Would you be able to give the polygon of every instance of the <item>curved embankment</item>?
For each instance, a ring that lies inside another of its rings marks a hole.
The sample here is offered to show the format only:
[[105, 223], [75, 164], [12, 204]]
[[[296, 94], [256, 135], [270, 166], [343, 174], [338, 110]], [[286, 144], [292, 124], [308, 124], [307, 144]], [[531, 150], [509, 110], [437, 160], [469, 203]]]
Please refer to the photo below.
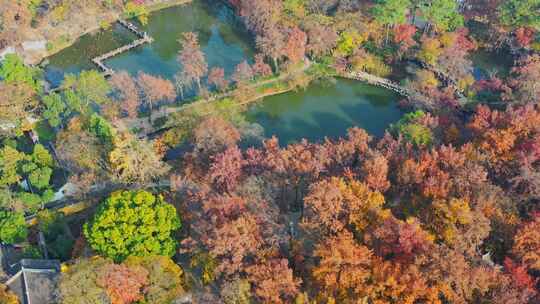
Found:
[[[391, 90], [404, 97], [410, 100], [415, 107], [422, 108], [427, 108], [428, 105], [417, 101], [425, 98], [421, 93], [402, 86], [388, 79], [364, 72], [347, 72], [336, 74], [333, 76], [365, 82], [369, 84]], [[201, 106], [233, 96], [233, 90], [225, 93], [219, 94], [206, 99], [190, 103], [180, 106], [165, 106], [153, 113], [152, 116], [153, 120], [162, 118], [174, 113], [185, 111], [195, 107]], [[147, 118], [137, 118], [133, 119], [123, 119], [123, 125], [129, 129], [137, 129], [142, 131], [139, 134], [142, 138], [150, 135], [155, 134], [175, 126], [174, 123], [166, 125], [160, 128], [156, 128], [152, 126]], [[251, 84], [250, 88], [255, 90], [264, 86], [280, 82], [293, 77], [304, 72], [313, 64], [307, 59], [302, 67], [295, 71], [283, 74], [275, 78]], [[238, 105], [245, 105], [256, 101], [266, 97], [285, 93], [294, 89], [293, 85], [286, 88], [276, 90], [260, 92], [238, 103]]]

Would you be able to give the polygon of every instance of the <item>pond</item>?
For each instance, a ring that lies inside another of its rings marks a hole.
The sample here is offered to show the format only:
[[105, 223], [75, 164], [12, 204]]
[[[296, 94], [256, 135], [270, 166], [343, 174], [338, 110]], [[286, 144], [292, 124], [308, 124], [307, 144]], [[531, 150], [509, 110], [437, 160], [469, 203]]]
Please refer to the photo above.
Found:
[[[117, 71], [126, 70], [135, 76], [139, 70], [173, 80], [174, 75], [182, 68], [177, 61], [178, 52], [181, 48], [179, 40], [184, 32], [197, 32], [201, 47], [205, 54], [209, 67], [223, 67], [227, 75], [231, 75], [236, 65], [245, 59], [249, 60], [253, 59], [254, 47], [250, 42], [252, 40], [231, 9], [220, 2], [211, 3], [204, 1], [195, 1], [191, 4], [177, 6], [150, 13], [148, 25], [138, 27], [154, 38], [154, 42], [129, 51], [106, 61], [106, 65]], [[46, 79], [54, 86], [58, 86], [63, 79], [63, 73], [76, 73], [86, 69], [95, 69], [91, 59], [128, 43], [137, 37], [119, 25], [115, 25], [109, 29], [86, 35], [80, 39], [72, 46], [50, 57], [45, 70]]]
[[310, 85], [304, 90], [282, 94], [266, 98], [261, 102], [252, 106], [247, 113], [248, 120], [259, 123], [263, 128], [265, 137], [277, 136], [282, 144], [293, 142], [305, 138], [311, 141], [321, 141], [326, 137], [335, 138], [345, 135], [348, 128], [355, 126], [365, 129], [370, 135], [382, 136], [385, 130], [390, 124], [398, 121], [403, 113], [397, 105], [401, 97], [388, 90], [356, 81], [345, 79], [336, 79], [334, 83], [318, 81]]
[[[380, 136], [390, 123], [397, 121], [402, 113], [397, 107], [396, 102], [400, 97], [387, 90], [371, 86], [363, 83], [340, 79], [332, 83], [313, 83], [305, 91], [293, 92], [267, 98], [250, 108], [246, 114], [250, 120], [258, 123], [263, 127], [265, 136], [278, 135], [283, 143], [299, 140], [304, 137], [312, 141], [321, 140], [326, 136], [335, 138], [344, 135], [349, 127], [358, 126], [367, 130], [370, 134]], [[180, 46], [178, 40], [183, 32], [192, 31], [198, 34], [201, 46], [205, 54], [210, 67], [220, 66], [224, 68], [227, 75], [231, 75], [236, 65], [246, 59], [251, 62], [254, 54], [253, 38], [246, 31], [231, 9], [218, 2], [195, 1], [191, 4], [169, 8], [150, 14], [148, 25], [140, 27], [154, 38], [154, 42], [122, 54], [106, 61], [107, 65], [117, 71], [126, 70], [134, 75], [141, 71], [171, 79], [181, 68], [176, 59]], [[91, 59], [135, 39], [134, 35], [128, 32], [120, 26], [116, 25], [108, 29], [95, 34], [84, 36], [72, 46], [51, 57], [45, 73], [47, 78], [53, 85], [59, 85], [65, 73], [77, 73], [85, 69], [94, 69]]]

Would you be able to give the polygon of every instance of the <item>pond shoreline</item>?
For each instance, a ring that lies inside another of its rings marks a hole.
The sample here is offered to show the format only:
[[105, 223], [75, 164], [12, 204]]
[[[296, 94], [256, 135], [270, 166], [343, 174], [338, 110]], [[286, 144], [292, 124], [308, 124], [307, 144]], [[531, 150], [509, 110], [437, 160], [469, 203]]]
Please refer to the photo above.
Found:
[[[48, 58], [72, 46], [84, 35], [94, 33], [101, 30], [102, 28], [98, 23], [96, 25], [88, 29], [77, 34], [70, 42], [65, 44], [58, 48], [55, 48], [53, 52], [48, 52], [39, 58], [36, 58], [37, 65], [42, 65], [46, 62]], [[154, 4], [147, 6], [147, 11], [149, 14], [157, 11], [176, 6], [188, 4], [194, 0], [166, 0], [166, 1]], [[122, 13], [116, 15], [114, 20], [111, 21], [111, 24], [118, 21], [122, 18]]]

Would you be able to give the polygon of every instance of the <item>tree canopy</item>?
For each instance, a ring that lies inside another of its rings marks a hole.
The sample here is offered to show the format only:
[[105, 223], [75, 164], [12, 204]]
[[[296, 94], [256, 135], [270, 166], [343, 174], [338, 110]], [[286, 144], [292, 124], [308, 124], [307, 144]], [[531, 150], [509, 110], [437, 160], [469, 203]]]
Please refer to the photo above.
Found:
[[175, 252], [177, 244], [173, 233], [181, 227], [180, 220], [174, 207], [166, 203], [160, 195], [154, 195], [149, 192], [142, 190], [138, 191], [119, 191], [114, 193], [102, 203], [92, 220], [84, 225], [84, 233], [91, 247], [99, 253], [120, 262], [130, 256], [146, 256], [157, 255], [172, 256]]

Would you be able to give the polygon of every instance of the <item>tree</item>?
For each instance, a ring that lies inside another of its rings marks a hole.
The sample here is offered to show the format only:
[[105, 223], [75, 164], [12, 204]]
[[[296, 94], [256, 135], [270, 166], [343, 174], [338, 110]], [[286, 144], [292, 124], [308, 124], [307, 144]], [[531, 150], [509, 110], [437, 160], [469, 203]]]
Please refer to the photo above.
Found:
[[302, 226], [310, 233], [323, 237], [329, 235], [334, 235], [349, 227], [353, 228], [359, 232], [382, 219], [389, 212], [382, 209], [384, 202], [384, 198], [380, 193], [371, 191], [366, 185], [354, 180], [347, 182], [342, 178], [329, 178], [331, 179], [321, 181], [312, 185], [308, 196], [304, 199], [305, 205], [305, 214], [303, 219]]
[[336, 47], [338, 38], [336, 31], [329, 26], [325, 26], [318, 23], [319, 22], [315, 22], [310, 25], [307, 31], [308, 42], [306, 47], [308, 52], [310, 53], [312, 57], [321, 57], [328, 54], [332, 49]]
[[531, 27], [540, 30], [540, 19], [537, 13], [540, 8], [540, 1], [536, 0], [508, 0], [502, 2], [498, 9], [499, 14], [501, 23], [506, 26], [514, 28], [523, 27]]
[[5, 210], [0, 210], [0, 240], [5, 243], [9, 244], [13, 244], [22, 241], [26, 239], [28, 233], [25, 219], [23, 214], [21, 213]]
[[212, 256], [220, 262], [215, 271], [225, 277], [231, 277], [243, 271], [250, 263], [249, 261], [254, 257], [256, 253], [263, 245], [261, 230], [254, 216], [249, 214], [242, 215], [235, 219], [229, 220], [215, 228], [207, 241]]
[[79, 304], [126, 303], [133, 303], [135, 299], [139, 302], [150, 303], [170, 303], [177, 299], [185, 293], [182, 284], [182, 269], [169, 258], [161, 256], [137, 257], [130, 257], [120, 264], [114, 264], [111, 260], [96, 256], [91, 258], [82, 258], [73, 263], [65, 265], [66, 270], [61, 273], [59, 284], [59, 299], [60, 303]]
[[201, 79], [208, 71], [208, 66], [204, 54], [200, 48], [198, 40], [197, 34], [190, 32], [185, 32], [180, 40], [182, 48], [178, 57], [178, 61], [182, 64], [183, 68], [183, 76], [191, 82], [195, 81], [197, 84], [200, 91], [201, 88]]
[[262, 54], [256, 54], [255, 57], [255, 62], [252, 67], [253, 72], [255, 76], [260, 77], [267, 77], [271, 75], [272, 75], [272, 70], [270, 66], [264, 62], [264, 55]]
[[283, 10], [282, 1], [272, 0], [251, 1], [247, 0], [239, 0], [240, 15], [245, 18], [245, 21], [248, 28], [257, 34], [260, 34], [264, 31], [276, 25], [280, 18]]
[[470, 52], [476, 49], [476, 44], [467, 37], [468, 33], [468, 29], [460, 29], [451, 33], [445, 33], [441, 35], [441, 39], [443, 42], [443, 46], [442, 53], [438, 56], [436, 66], [446, 72], [449, 77], [455, 80], [458, 84], [467, 82], [467, 78], [471, 79], [470, 82], [473, 82], [473, 75], [472, 77], [473, 67], [472, 62], [469, 58], [469, 52]]
[[194, 151], [200, 160], [207, 160], [203, 162], [207, 164], [211, 156], [216, 155], [222, 152], [226, 149], [235, 145], [240, 139], [240, 134], [232, 124], [220, 117], [210, 116], [201, 122], [194, 131], [194, 141], [195, 147]]
[[409, 24], [401, 24], [394, 27], [394, 33], [393, 37], [395, 43], [399, 45], [401, 53], [406, 51], [415, 45], [416, 45], [416, 41], [414, 40], [414, 36], [417, 31], [416, 26]]
[[251, 300], [251, 288], [250, 284], [247, 280], [243, 279], [235, 279], [237, 280], [229, 281], [225, 282], [223, 287], [220, 292], [221, 297], [226, 304], [249, 304]]
[[19, 168], [19, 162], [25, 159], [24, 153], [19, 152], [15, 148], [5, 145], [0, 151], [0, 185], [4, 186], [8, 186], [18, 182], [22, 178], [18, 170]]
[[110, 123], [104, 118], [97, 113], [93, 113], [90, 117], [88, 124], [88, 130], [98, 137], [105, 146], [109, 148], [112, 147], [114, 140], [116, 136], [116, 131]]
[[256, 41], [257, 48], [266, 56], [272, 59], [274, 64], [274, 67], [276, 71], [279, 69], [279, 59], [284, 56], [285, 52], [286, 43], [285, 36], [277, 26], [272, 27], [268, 28], [261, 34], [257, 36]]
[[115, 141], [115, 145], [109, 156], [112, 171], [116, 178], [126, 183], [135, 183], [144, 184], [153, 181], [162, 176], [168, 171], [168, 167], [161, 159], [154, 149], [153, 144], [143, 139], [140, 140], [128, 134], [123, 134]]
[[172, 256], [176, 250], [176, 242], [172, 235], [181, 225], [175, 208], [164, 201], [160, 195], [156, 196], [146, 191], [119, 191], [114, 193], [99, 206], [98, 210], [92, 219], [84, 225], [84, 234], [92, 248], [101, 254], [120, 262], [130, 256], [148, 256], [155, 255]]
[[45, 105], [45, 109], [43, 113], [43, 117], [48, 120], [49, 124], [53, 127], [59, 127], [62, 123], [62, 119], [70, 114], [68, 110], [64, 101], [63, 100], [61, 95], [56, 93], [52, 93], [52, 94], [44, 96], [42, 100], [43, 104]]
[[287, 43], [285, 47], [285, 51], [288, 58], [293, 65], [301, 61], [304, 57], [306, 53], [307, 36], [306, 33], [301, 30], [297, 27], [293, 27], [288, 33], [288, 38]]
[[534, 217], [532, 221], [526, 223], [519, 229], [514, 238], [513, 252], [515, 256], [519, 258], [522, 263], [532, 270], [540, 271], [540, 215], [533, 215]]
[[512, 72], [515, 76], [511, 83], [516, 89], [516, 95], [515, 102], [523, 104], [530, 103], [536, 103], [540, 102], [540, 86], [539, 82], [540, 78], [540, 55], [535, 54], [526, 57], [518, 62], [518, 65], [512, 69]]
[[25, 66], [23, 62], [20, 57], [15, 54], [8, 54], [5, 58], [0, 66], [0, 78], [8, 84], [26, 85], [30, 88], [32, 93], [36, 93], [39, 89], [39, 84], [37, 80], [38, 74], [39, 69], [32, 68]]
[[236, 66], [235, 72], [232, 77], [235, 82], [236, 82], [238, 86], [242, 85], [252, 80], [253, 78], [253, 71], [251, 67], [247, 62], [248, 61], [244, 60]]
[[0, 284], [0, 303], [5, 304], [19, 304], [19, 300], [17, 296], [17, 295], [10, 291], [6, 285], [2, 284], [1, 286]]
[[364, 173], [365, 178], [364, 179], [367, 185], [372, 189], [379, 192], [384, 193], [390, 187], [390, 183], [387, 178], [389, 167], [387, 159], [382, 155], [377, 153], [373, 153], [364, 163], [362, 167], [362, 170]]
[[170, 303], [177, 299], [185, 293], [183, 285], [183, 272], [182, 268], [169, 258], [164, 256], [151, 256], [145, 257], [129, 256], [124, 262], [129, 268], [138, 267], [145, 269], [148, 275], [148, 285], [144, 288], [145, 300], [149, 303]]
[[154, 76], [147, 74], [143, 72], [139, 72], [137, 80], [137, 83], [141, 89], [144, 95], [145, 101], [149, 107], [150, 111], [150, 118], [151, 120], [153, 108], [155, 103], [162, 100], [168, 100], [173, 101], [176, 97], [176, 92], [174, 86], [170, 81], [158, 76]]
[[285, 303], [291, 303], [297, 294], [301, 280], [294, 278], [293, 271], [289, 267], [287, 259], [271, 259], [262, 263], [251, 266], [246, 270], [248, 274], [248, 279], [254, 286], [254, 295], [263, 303], [274, 303], [278, 304]]
[[78, 76], [71, 74], [66, 75], [65, 79], [62, 86], [71, 89], [72, 91], [81, 102], [81, 108], [79, 112], [85, 112], [89, 111], [89, 107], [93, 102], [99, 105], [104, 104], [109, 101], [108, 94], [110, 93], [111, 89], [110, 85], [101, 73], [95, 70], [90, 70], [88, 71], [84, 71]]
[[415, 112], [407, 113], [404, 117], [400, 119], [397, 124], [392, 126], [392, 129], [398, 134], [399, 134], [412, 143], [418, 146], [425, 146], [430, 145], [433, 141], [433, 135], [431, 130], [427, 127], [423, 125], [420, 121], [425, 115], [424, 111], [419, 110]]
[[213, 157], [213, 162], [210, 168], [209, 173], [212, 180], [216, 187], [224, 191], [230, 192], [234, 190], [242, 173], [242, 167], [245, 163], [240, 150], [236, 145], [226, 149], [224, 152]]
[[386, 28], [386, 43], [388, 42], [390, 29], [394, 27], [395, 25], [404, 24], [407, 22], [407, 15], [408, 9], [411, 5], [411, 0], [379, 0], [373, 8], [372, 13], [376, 21], [385, 26]]
[[62, 272], [59, 282], [58, 290], [61, 303], [80, 304], [86, 303], [93, 304], [110, 303], [110, 300], [105, 290], [97, 283], [102, 267], [109, 265], [113, 262], [110, 261], [101, 257], [97, 257], [90, 259], [82, 259], [78, 260], [73, 264], [68, 267], [67, 271]]
[[345, 230], [340, 233], [336, 236], [325, 240], [316, 247], [314, 253], [316, 257], [320, 259], [319, 262], [312, 272], [313, 276], [317, 282], [322, 288], [321, 293], [332, 298], [338, 302], [348, 297], [351, 293], [358, 298], [363, 291], [364, 286], [371, 276], [372, 258], [373, 253], [367, 247], [357, 244], [351, 233]]
[[112, 303], [125, 304], [129, 304], [144, 299], [143, 290], [148, 284], [148, 271], [140, 266], [135, 266], [129, 267], [123, 264], [109, 264], [103, 266], [100, 270], [97, 280], [98, 285], [106, 289], [108, 295]]
[[57, 134], [56, 145], [56, 153], [59, 159], [60, 165], [66, 169], [74, 173], [79, 174], [87, 172], [92, 172], [99, 176], [105, 172], [108, 166], [107, 155], [107, 149], [104, 144], [96, 135], [86, 130], [82, 130], [81, 122], [77, 119], [73, 119], [66, 128]]
[[459, 6], [458, 1], [454, 0], [431, 0], [429, 1], [422, 1], [420, 4], [420, 9], [424, 17], [428, 20], [429, 24], [439, 31], [443, 31], [454, 30], [462, 26], [464, 22], [463, 16], [459, 12]]
[[140, 104], [139, 92], [138, 91], [137, 84], [133, 78], [125, 71], [114, 73], [110, 80], [112, 85], [115, 89], [117, 91], [118, 97], [121, 101], [121, 107], [124, 112], [131, 118], [135, 118], [137, 115], [138, 108]]
[[418, 268], [389, 261], [383, 261], [377, 258], [373, 266], [373, 274], [368, 284], [364, 286], [368, 301], [375, 303], [440, 303], [439, 294], [439, 289], [431, 287], [427, 280], [423, 275]]
[[222, 92], [226, 90], [228, 86], [228, 82], [225, 78], [225, 73], [223, 68], [217, 67], [213, 67], [210, 71], [208, 78], [208, 82], [210, 85], [214, 85], [218, 90]]
[[34, 94], [32, 88], [24, 83], [20, 84], [12, 84], [0, 82], [0, 125], [2, 125], [0, 132], [10, 135], [16, 133], [20, 130], [23, 124], [29, 120], [38, 108], [38, 104]]
[[353, 30], [348, 30], [341, 33], [339, 37], [336, 49], [338, 55], [345, 57], [351, 55], [361, 44], [365, 39], [357, 30], [351, 29]]

